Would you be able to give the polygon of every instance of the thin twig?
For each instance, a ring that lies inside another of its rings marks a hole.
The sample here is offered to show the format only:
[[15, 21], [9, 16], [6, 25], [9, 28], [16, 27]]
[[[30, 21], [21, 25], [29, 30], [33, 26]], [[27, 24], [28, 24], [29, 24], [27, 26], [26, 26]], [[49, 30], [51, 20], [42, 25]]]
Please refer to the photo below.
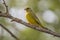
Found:
[[6, 9], [6, 15], [9, 15], [8, 7], [5, 2], [5, 0], [3, 0], [3, 3]]
[[4, 27], [1, 23], [0, 26], [6, 30], [11, 36], [17, 40], [19, 40], [10, 30], [9, 32], [9, 28], [8, 30], [5, 26]]

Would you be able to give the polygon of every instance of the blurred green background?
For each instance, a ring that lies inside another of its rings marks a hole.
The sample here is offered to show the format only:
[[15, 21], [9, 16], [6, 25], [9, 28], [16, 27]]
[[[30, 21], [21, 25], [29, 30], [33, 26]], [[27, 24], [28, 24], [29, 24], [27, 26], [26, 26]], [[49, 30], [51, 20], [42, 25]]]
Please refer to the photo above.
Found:
[[[27, 22], [26, 18], [25, 17], [25, 10], [23, 10], [27, 7], [33, 8], [32, 9], [35, 13], [43, 25], [48, 28], [58, 33], [60, 33], [60, 0], [5, 0], [7, 5], [9, 9], [9, 13], [13, 16], [23, 20], [26, 22]], [[46, 33], [40, 32], [36, 30], [29, 28], [21, 24], [19, 24], [15, 22], [11, 22], [11, 19], [0, 17], [0, 24], [2, 24], [6, 27], [15, 35], [19, 38], [21, 39], [19, 40], [60, 40], [60, 38], [54, 36]], [[11, 37], [9, 33], [2, 28], [0, 26], [0, 40], [16, 40], [12, 37]], [[5, 5], [4, 7], [3, 2], [4, 1], [0, 0], [0, 11], [5, 12], [6, 12]]]

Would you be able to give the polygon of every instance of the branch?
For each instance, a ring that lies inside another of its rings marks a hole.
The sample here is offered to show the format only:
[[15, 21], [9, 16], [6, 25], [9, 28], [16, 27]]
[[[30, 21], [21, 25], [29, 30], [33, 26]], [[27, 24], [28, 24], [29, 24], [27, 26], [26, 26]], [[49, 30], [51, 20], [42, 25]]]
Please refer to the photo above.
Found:
[[[60, 37], [60, 34], [57, 33], [52, 31], [49, 29], [49, 30], [41, 28], [41, 27], [31, 24], [28, 23], [23, 21], [23, 20], [16, 18], [10, 15], [8, 12], [8, 8], [4, 0], [3, 0], [4, 2], [5, 8], [6, 6], [6, 12], [7, 10], [6, 14], [1, 12], [0, 13], [0, 17], [5, 17], [11, 19], [11, 20], [24, 25], [30, 28], [34, 29], [38, 31], [47, 33], [57, 37]], [[9, 15], [5, 15], [8, 13]]]
[[13, 20], [11, 21], [14, 21], [18, 23], [22, 24], [30, 28], [34, 29], [38, 31], [47, 33], [57, 37], [60, 37], [60, 34], [57, 33], [49, 30], [47, 30], [35, 25], [27, 23], [20, 19], [16, 18], [12, 16], [1, 13], [0, 12], [0, 17], [5, 17], [11, 19]]
[[0, 26], [8, 32], [11, 36], [17, 40], [19, 40], [15, 35], [4, 26], [1, 24], [0, 25]]

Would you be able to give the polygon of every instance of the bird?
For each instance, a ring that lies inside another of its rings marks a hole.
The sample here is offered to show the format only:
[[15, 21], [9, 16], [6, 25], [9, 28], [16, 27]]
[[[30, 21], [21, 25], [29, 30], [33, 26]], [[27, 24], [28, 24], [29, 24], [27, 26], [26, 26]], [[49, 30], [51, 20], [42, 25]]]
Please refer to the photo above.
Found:
[[27, 21], [31, 24], [37, 25], [44, 29], [51, 31], [51, 30], [43, 26], [43, 25], [35, 14], [31, 8], [28, 7], [24, 9], [26, 12], [26, 17]]

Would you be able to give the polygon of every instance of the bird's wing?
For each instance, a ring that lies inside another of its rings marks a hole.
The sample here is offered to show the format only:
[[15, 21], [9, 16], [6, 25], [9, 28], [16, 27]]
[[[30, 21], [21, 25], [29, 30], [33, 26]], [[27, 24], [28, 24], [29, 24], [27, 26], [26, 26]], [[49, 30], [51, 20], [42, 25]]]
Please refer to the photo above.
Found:
[[33, 11], [31, 11], [31, 14], [32, 16], [38, 24], [42, 25], [40, 21]]

